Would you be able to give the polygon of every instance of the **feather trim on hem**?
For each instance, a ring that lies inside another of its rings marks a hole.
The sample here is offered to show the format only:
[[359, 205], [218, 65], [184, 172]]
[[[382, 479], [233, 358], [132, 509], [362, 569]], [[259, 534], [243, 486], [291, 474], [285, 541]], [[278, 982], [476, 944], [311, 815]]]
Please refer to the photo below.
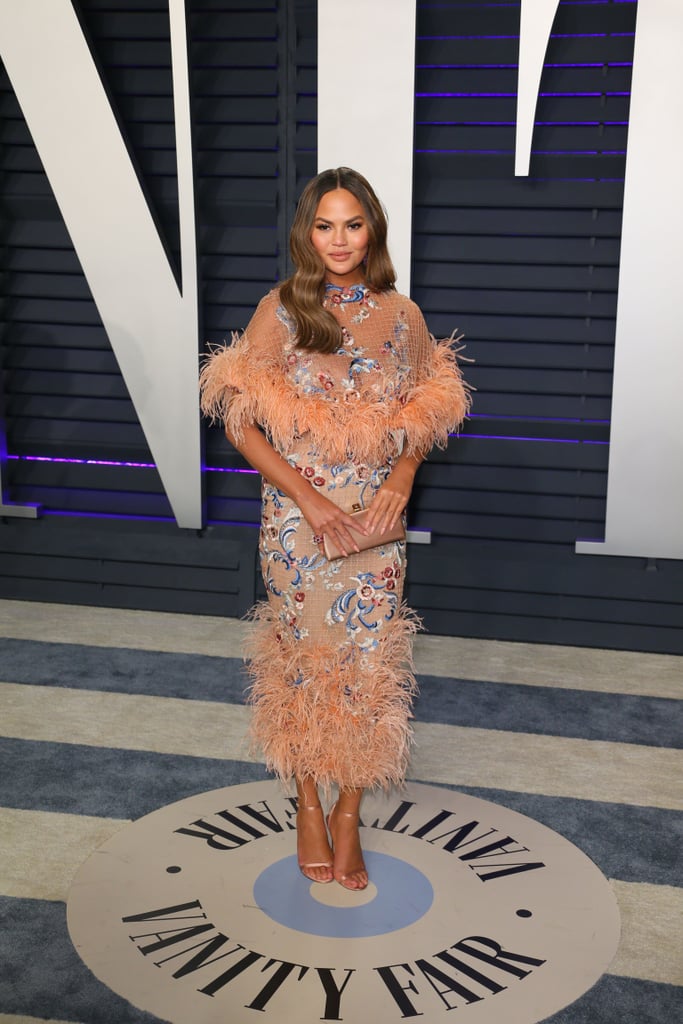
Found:
[[203, 366], [200, 379], [202, 412], [214, 421], [219, 420], [239, 442], [244, 426], [251, 422], [259, 422], [278, 451], [288, 452], [297, 438], [308, 434], [314, 446], [333, 462], [344, 462], [352, 454], [360, 462], [384, 461], [392, 450], [392, 438], [402, 431], [407, 454], [426, 453], [435, 445], [445, 449], [450, 434], [459, 428], [470, 407], [469, 390], [463, 380], [451, 339], [434, 343], [429, 376], [412, 388], [402, 400], [377, 401], [377, 395], [372, 393], [350, 402], [333, 402], [328, 395], [299, 395], [281, 367], [268, 360], [251, 358], [247, 339], [243, 335], [231, 346], [214, 351]]
[[250, 733], [251, 748], [263, 752], [268, 770], [275, 772], [286, 786], [296, 777], [314, 779], [328, 797], [332, 788], [387, 788], [403, 783], [412, 742], [412, 701], [417, 691], [412, 662], [412, 637], [420, 626], [420, 619], [405, 605], [375, 650], [368, 654], [351, 643], [342, 645], [320, 644], [308, 648], [281, 635], [281, 626], [266, 602], [259, 603], [252, 613], [256, 623], [244, 649], [252, 682], [247, 698], [253, 709]]

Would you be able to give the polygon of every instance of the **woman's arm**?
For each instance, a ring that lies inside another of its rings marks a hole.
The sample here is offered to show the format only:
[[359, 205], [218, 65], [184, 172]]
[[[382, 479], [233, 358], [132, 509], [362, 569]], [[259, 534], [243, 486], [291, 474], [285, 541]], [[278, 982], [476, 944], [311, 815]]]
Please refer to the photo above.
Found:
[[410, 342], [411, 387], [401, 411], [400, 424], [404, 431], [404, 450], [387, 479], [375, 496], [366, 522], [370, 530], [380, 527], [384, 530], [394, 525], [408, 503], [417, 470], [434, 445], [445, 448], [451, 432], [460, 425], [469, 408], [469, 393], [464, 383], [450, 339], [436, 343], [429, 332], [422, 313], [415, 304], [402, 298], [407, 310]]
[[416, 473], [420, 465], [426, 456], [422, 453], [408, 454], [404, 451], [398, 458], [389, 476], [377, 492], [370, 506], [370, 511], [366, 523], [369, 533], [379, 526], [382, 532], [392, 527], [404, 511], [410, 498]]
[[286, 494], [300, 509], [316, 536], [328, 533], [345, 555], [359, 549], [348, 527], [353, 526], [355, 530], [366, 533], [353, 519], [322, 494], [305, 478], [300, 474], [276, 451], [256, 424], [251, 423], [242, 429], [239, 441], [226, 430], [227, 439], [257, 471], [270, 483]]

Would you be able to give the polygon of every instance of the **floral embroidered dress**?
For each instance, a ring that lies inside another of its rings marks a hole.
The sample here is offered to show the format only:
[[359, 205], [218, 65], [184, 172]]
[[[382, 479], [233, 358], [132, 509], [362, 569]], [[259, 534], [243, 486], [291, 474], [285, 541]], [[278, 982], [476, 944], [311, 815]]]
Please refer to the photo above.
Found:
[[[251, 679], [252, 739], [264, 752], [267, 765], [287, 783], [295, 776], [313, 778], [327, 790], [333, 782], [342, 787], [386, 786], [403, 781], [412, 737], [409, 725], [415, 682], [411, 669], [411, 647], [417, 619], [401, 602], [406, 563], [405, 542], [395, 542], [330, 562], [314, 543], [312, 530], [295, 503], [264, 479], [259, 557], [269, 600], [255, 607], [256, 624], [246, 652]], [[297, 348], [294, 324], [274, 289], [262, 300], [244, 334], [212, 355], [202, 372], [202, 408], [208, 415], [222, 420], [238, 440], [245, 424], [258, 422], [277, 451], [316, 488], [345, 511], [368, 507], [402, 450], [427, 452], [435, 443], [443, 447], [468, 410], [468, 397], [450, 344], [432, 339], [416, 304], [395, 292], [373, 293], [361, 284], [345, 288], [327, 285], [324, 303], [342, 326], [342, 346], [328, 355]]]

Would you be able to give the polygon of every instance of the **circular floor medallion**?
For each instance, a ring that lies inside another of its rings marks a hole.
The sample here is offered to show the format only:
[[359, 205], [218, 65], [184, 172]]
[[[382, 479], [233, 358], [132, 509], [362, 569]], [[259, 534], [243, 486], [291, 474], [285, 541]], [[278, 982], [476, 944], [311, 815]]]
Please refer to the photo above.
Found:
[[618, 909], [608, 881], [581, 851], [549, 828], [499, 805], [432, 786], [410, 784], [400, 794], [365, 796], [362, 836], [371, 882], [366, 892], [354, 895], [337, 884], [313, 885], [298, 872], [295, 855], [294, 804], [274, 783], [256, 782], [196, 795], [161, 809], [128, 826], [91, 855], [76, 875], [68, 900], [68, 925], [76, 950], [97, 977], [136, 1006], [174, 1024], [242, 1024], [271, 1021], [280, 1024], [314, 1024], [319, 1021], [446, 1024], [457, 1008], [459, 1024], [535, 1024], [572, 1002], [596, 982], [614, 957], [619, 937]]
[[[431, 884], [423, 873], [401, 859], [369, 850], [365, 854], [366, 866], [370, 875], [380, 880], [380, 885], [373, 884], [369, 893], [354, 894], [352, 901], [330, 903], [325, 899], [328, 889], [319, 884], [312, 884], [298, 873], [296, 855], [287, 857], [268, 866], [255, 881], [253, 890], [256, 903], [264, 913], [278, 923], [310, 935], [319, 935], [331, 938], [356, 938], [382, 935], [412, 925], [428, 911], [433, 901], [434, 893]], [[395, 895], [400, 892], [409, 893], [410, 899], [397, 900]], [[330, 893], [336, 895], [340, 889], [335, 884]]]

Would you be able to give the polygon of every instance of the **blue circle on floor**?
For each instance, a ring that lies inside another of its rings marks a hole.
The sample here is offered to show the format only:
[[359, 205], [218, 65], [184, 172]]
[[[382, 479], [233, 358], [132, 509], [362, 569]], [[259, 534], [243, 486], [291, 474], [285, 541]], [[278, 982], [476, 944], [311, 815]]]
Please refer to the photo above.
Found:
[[355, 907], [334, 907], [317, 902], [310, 894], [311, 883], [299, 871], [296, 856], [288, 856], [268, 866], [257, 878], [254, 885], [254, 898], [260, 909], [274, 921], [291, 929], [309, 934], [338, 938], [356, 938], [387, 934], [411, 925], [422, 917], [431, 907], [434, 897], [432, 885], [423, 873], [413, 866], [395, 857], [371, 851], [363, 851], [369, 875], [377, 890], [375, 898]]

